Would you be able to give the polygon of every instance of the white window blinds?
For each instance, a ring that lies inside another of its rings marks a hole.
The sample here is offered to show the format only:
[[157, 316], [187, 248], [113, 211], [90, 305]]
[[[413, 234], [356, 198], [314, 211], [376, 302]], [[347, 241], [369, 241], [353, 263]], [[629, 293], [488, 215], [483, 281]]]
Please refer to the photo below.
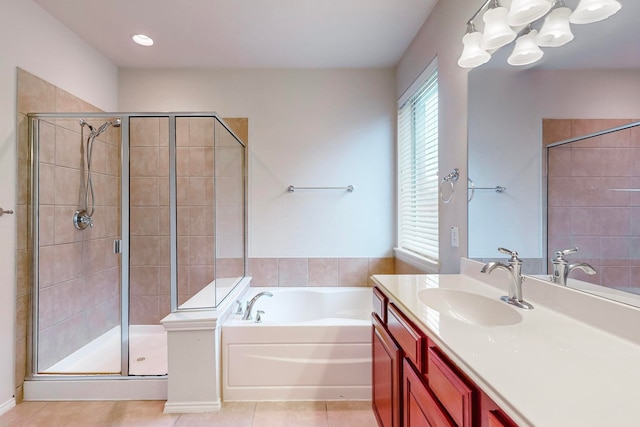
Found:
[[398, 115], [398, 235], [398, 248], [437, 263], [439, 258], [438, 207], [438, 82], [437, 65], [434, 61], [424, 72], [416, 90], [405, 100], [401, 100]]

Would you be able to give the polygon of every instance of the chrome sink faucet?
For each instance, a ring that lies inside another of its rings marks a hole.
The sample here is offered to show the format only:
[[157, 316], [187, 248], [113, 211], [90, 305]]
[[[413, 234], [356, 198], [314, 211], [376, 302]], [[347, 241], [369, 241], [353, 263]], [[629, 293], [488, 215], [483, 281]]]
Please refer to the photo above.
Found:
[[503, 269], [510, 273], [512, 280], [511, 286], [509, 288], [509, 296], [501, 296], [501, 300], [520, 308], [525, 309], [533, 309], [533, 306], [529, 303], [523, 300], [522, 293], [522, 285], [524, 278], [521, 273], [522, 265], [522, 260], [518, 258], [517, 252], [502, 248], [498, 248], [498, 251], [502, 253], [511, 256], [507, 263], [508, 265], [498, 262], [490, 262], [484, 265], [481, 271], [483, 273], [489, 274], [496, 269]]
[[263, 296], [273, 297], [272, 296], [274, 295], [270, 292], [264, 291], [255, 295], [251, 300], [247, 302], [245, 311], [242, 320], [252, 320], [252, 314], [251, 316], [253, 306], [258, 299]]
[[553, 282], [566, 287], [569, 273], [575, 269], [579, 269], [589, 275], [595, 275], [596, 271], [589, 263], [581, 262], [570, 264], [564, 257], [567, 255], [575, 253], [579, 250], [576, 247], [571, 248], [556, 252], [555, 256], [552, 260], [553, 270], [553, 274], [551, 278]]

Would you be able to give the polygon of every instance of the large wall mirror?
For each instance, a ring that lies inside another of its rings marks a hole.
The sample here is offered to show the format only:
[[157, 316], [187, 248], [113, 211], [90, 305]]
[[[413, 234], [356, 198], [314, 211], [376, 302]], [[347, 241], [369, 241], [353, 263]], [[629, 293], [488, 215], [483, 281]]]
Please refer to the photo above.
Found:
[[[545, 56], [537, 63], [523, 68], [507, 65], [507, 58], [513, 48], [513, 43], [494, 53], [491, 61], [469, 72], [468, 151], [468, 175], [476, 190], [468, 204], [468, 257], [485, 261], [502, 257], [496, 248], [505, 247], [517, 251], [524, 262], [525, 273], [548, 275], [549, 260], [555, 251], [567, 248], [548, 249], [547, 242], [554, 243], [553, 235], [548, 236], [547, 215], [546, 151], [543, 139], [543, 119], [561, 120], [554, 123], [575, 123], [575, 132], [592, 133], [612, 124], [627, 123], [640, 119], [640, 29], [635, 21], [640, 14], [640, 1], [625, 1], [621, 11], [604, 21], [583, 25], [571, 25], [575, 39], [567, 45], [556, 48], [544, 48]], [[593, 277], [585, 275], [579, 278], [607, 287], [606, 279], [601, 273]], [[634, 283], [630, 283], [626, 290], [640, 289], [640, 275]], [[573, 262], [582, 260], [580, 250], [567, 258]], [[567, 6], [574, 8], [578, 1], [564, 0]], [[605, 212], [602, 219], [603, 224], [613, 221]], [[640, 157], [633, 165], [640, 175]], [[564, 224], [570, 226], [575, 219], [566, 218]], [[591, 252], [584, 257], [594, 259]], [[558, 240], [559, 245], [571, 242]], [[563, 191], [574, 192], [570, 186]]]

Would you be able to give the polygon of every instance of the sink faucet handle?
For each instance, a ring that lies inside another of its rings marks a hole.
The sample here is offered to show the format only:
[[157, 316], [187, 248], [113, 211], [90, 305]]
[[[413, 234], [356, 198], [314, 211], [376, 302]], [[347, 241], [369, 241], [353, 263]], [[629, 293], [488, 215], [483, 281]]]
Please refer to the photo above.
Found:
[[510, 262], [518, 261], [518, 262], [522, 261], [518, 258], [518, 252], [507, 249], [500, 247], [499, 246], [498, 251], [501, 253], [511, 256]]
[[518, 253], [509, 249], [504, 249], [506, 248], [499, 247], [498, 250], [500, 253], [504, 253], [503, 254], [517, 257]]
[[556, 258], [563, 258], [564, 256], [572, 254], [577, 252], [578, 251], [578, 247], [574, 247], [572, 248], [566, 249], [564, 250], [556, 251]]
[[261, 310], [257, 310], [256, 315], [255, 323], [260, 323], [262, 322], [261, 315], [265, 314], [265, 311]]

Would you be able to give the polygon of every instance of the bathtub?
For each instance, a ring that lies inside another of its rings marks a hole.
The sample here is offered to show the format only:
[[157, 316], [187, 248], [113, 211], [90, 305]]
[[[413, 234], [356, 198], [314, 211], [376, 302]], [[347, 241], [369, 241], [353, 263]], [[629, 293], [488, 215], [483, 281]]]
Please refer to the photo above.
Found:
[[262, 296], [253, 306], [254, 320], [257, 310], [262, 310], [261, 323], [257, 323], [253, 320], [242, 320], [240, 315], [231, 315], [222, 326], [222, 337], [223, 401], [303, 400], [371, 400], [371, 332], [372, 288], [346, 287], [324, 287], [318, 288], [300, 287], [295, 288], [250, 288], [241, 300], [243, 304], [257, 293], [267, 291], [272, 293], [273, 297]]

